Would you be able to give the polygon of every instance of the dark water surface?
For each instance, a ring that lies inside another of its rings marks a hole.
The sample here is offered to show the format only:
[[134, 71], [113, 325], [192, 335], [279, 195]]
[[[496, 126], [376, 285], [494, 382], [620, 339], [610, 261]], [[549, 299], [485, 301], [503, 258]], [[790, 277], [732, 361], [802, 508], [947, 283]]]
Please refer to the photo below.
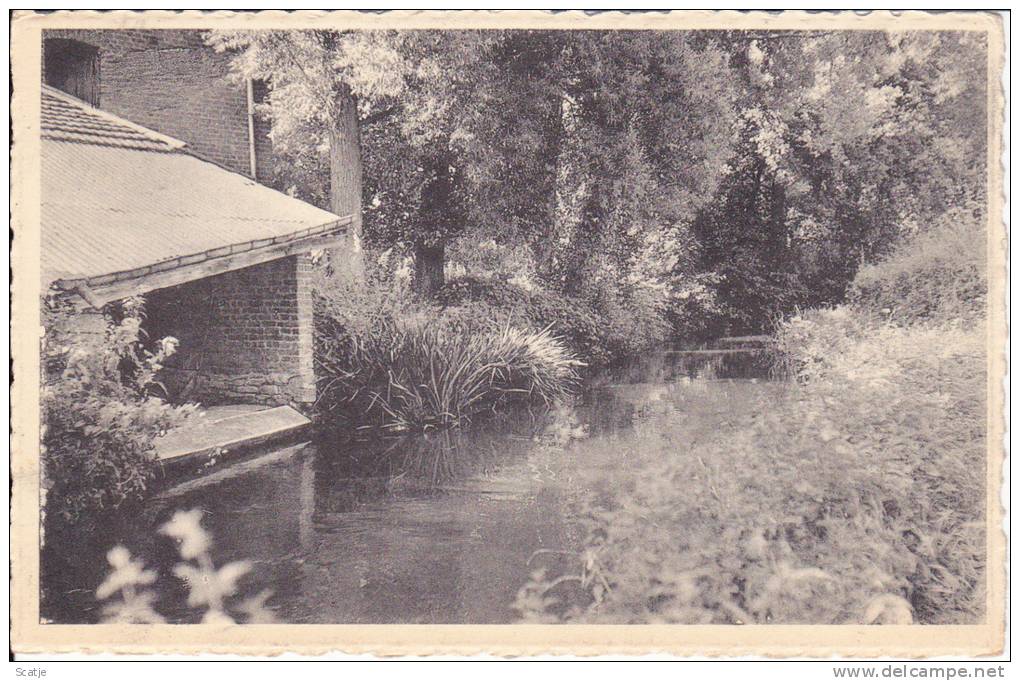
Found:
[[574, 479], [585, 462], [585, 449], [609, 441], [626, 453], [629, 435], [644, 412], [676, 413], [678, 418], [702, 418], [707, 433], [726, 424], [725, 412], [695, 409], [714, 393], [716, 405], [761, 400], [765, 373], [752, 356], [661, 353], [634, 362], [594, 382], [575, 405], [540, 414], [520, 414], [485, 426], [395, 439], [350, 440], [322, 436], [310, 444], [264, 454], [165, 490], [139, 511], [121, 514], [96, 534], [62, 542], [44, 553], [44, 619], [57, 622], [98, 621], [101, 606], [92, 595], [107, 571], [105, 551], [119, 543], [160, 573], [156, 609], [173, 621], [194, 622], [197, 616], [185, 607], [186, 592], [171, 571], [178, 558], [174, 545], [155, 530], [177, 510], [202, 508], [205, 528], [214, 536], [213, 560], [217, 566], [233, 560], [250, 560], [254, 568], [240, 583], [245, 596], [272, 588], [268, 604], [279, 621], [294, 623], [508, 623], [517, 620], [513, 601], [541, 554], [543, 566], [554, 568], [580, 548], [581, 537], [568, 509], [569, 495], [584, 494]]

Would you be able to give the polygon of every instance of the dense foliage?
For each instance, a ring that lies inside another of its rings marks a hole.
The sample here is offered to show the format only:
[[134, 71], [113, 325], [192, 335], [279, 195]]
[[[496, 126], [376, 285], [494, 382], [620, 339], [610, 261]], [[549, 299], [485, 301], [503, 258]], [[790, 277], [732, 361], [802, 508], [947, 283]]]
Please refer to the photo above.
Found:
[[[70, 343], [54, 335], [47, 341], [47, 374], [42, 390], [42, 464], [47, 518], [55, 522], [76, 522], [91, 514], [113, 509], [128, 501], [141, 499], [156, 471], [153, 440], [192, 414], [193, 406], [174, 407], [163, 400], [155, 375], [167, 357], [175, 351], [176, 341], [170, 338], [158, 342], [154, 351], [145, 350], [140, 340], [143, 309], [135, 302], [130, 300], [118, 322], [107, 318], [103, 333], [90, 337], [80, 335]], [[52, 317], [47, 324], [51, 331], [59, 327], [59, 322]]]
[[734, 55], [734, 65], [745, 85], [743, 110], [729, 169], [719, 197], [696, 221], [702, 267], [722, 275], [717, 294], [732, 309], [737, 330], [758, 329], [771, 313], [789, 311], [793, 307], [839, 302], [861, 263], [886, 254], [899, 238], [921, 230], [948, 209], [975, 199], [983, 203], [985, 111], [980, 105], [968, 111], [966, 102], [984, 102], [984, 46], [979, 38], [953, 33], [895, 34], [859, 32], [785, 38], [769, 34], [746, 44], [746, 50]]
[[[901, 239], [928, 230], [941, 214], [983, 202], [986, 46], [980, 34], [945, 32], [406, 31], [309, 32], [213, 32], [210, 43], [234, 53], [238, 75], [269, 79], [274, 147], [284, 154], [277, 170], [282, 189], [319, 201], [336, 191], [336, 109], [351, 97], [357, 108], [365, 240], [375, 248], [411, 256], [414, 286], [431, 298], [442, 290], [446, 271], [477, 243], [513, 252], [519, 278], [531, 287], [579, 301], [621, 336], [636, 336], [634, 344], [759, 332], [793, 309], [840, 303], [860, 267], [888, 253]], [[496, 271], [470, 271], [486, 278]]]
[[849, 298], [858, 306], [887, 317], [895, 323], [908, 324], [924, 320], [961, 321], [975, 322], [985, 315], [987, 258], [983, 245], [982, 211], [969, 205], [949, 211], [934, 221], [932, 227], [897, 246], [890, 256], [877, 263], [862, 267], [849, 290]]
[[[532, 330], [549, 329], [564, 341], [577, 356], [586, 358], [589, 364], [602, 364], [612, 356], [605, 332], [596, 311], [585, 301], [533, 287], [529, 288], [500, 279], [466, 275], [449, 280], [438, 293], [436, 300], [446, 318], [479, 322], [490, 320], [516, 325]], [[621, 343], [626, 339], [615, 339]]]

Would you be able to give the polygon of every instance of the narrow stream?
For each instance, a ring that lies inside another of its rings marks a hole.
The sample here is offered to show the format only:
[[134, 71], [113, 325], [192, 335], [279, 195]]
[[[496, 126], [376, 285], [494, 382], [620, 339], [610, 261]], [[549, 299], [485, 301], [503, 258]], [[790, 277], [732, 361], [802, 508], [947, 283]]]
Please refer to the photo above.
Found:
[[521, 414], [481, 427], [369, 442], [321, 438], [309, 445], [272, 452], [163, 491], [140, 512], [122, 515], [98, 537], [82, 537], [78, 545], [54, 552], [44, 568], [44, 619], [56, 622], [96, 622], [102, 606], [91, 596], [106, 572], [105, 551], [119, 542], [160, 573], [157, 609], [172, 621], [195, 622], [195, 614], [184, 607], [186, 592], [172, 575], [176, 548], [155, 531], [175, 510], [201, 508], [215, 542], [214, 563], [246, 559], [254, 565], [241, 584], [246, 596], [269, 587], [274, 593], [268, 602], [279, 621], [293, 623], [509, 623], [516, 620], [513, 599], [534, 568], [533, 558], [541, 553], [543, 566], [554, 569], [580, 548], [580, 530], [568, 512], [570, 495], [584, 494], [575, 474], [586, 465], [585, 449], [610, 443], [624, 454], [643, 413], [698, 420], [698, 430], [714, 436], [725, 431], [732, 411], [747, 413], [762, 408], [775, 388], [754, 358], [746, 354], [692, 356], [667, 352], [647, 357], [597, 381], [572, 406], [541, 414]]

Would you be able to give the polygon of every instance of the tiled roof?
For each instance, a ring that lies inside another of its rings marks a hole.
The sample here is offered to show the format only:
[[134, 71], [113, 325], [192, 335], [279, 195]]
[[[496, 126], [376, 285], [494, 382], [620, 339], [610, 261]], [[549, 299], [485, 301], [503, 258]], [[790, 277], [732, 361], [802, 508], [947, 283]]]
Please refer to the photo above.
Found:
[[182, 142], [134, 124], [92, 107], [49, 86], [43, 86], [41, 105], [41, 126], [43, 139], [59, 141], [77, 142], [122, 148], [166, 152], [174, 152], [180, 150], [186, 145]]
[[187, 153], [183, 143], [92, 108], [71, 97], [46, 89], [43, 94], [42, 143], [42, 267], [45, 287], [54, 282], [109, 281], [115, 272], [118, 278], [140, 276], [153, 267], [162, 270], [272, 243], [276, 244], [343, 229], [349, 221]]

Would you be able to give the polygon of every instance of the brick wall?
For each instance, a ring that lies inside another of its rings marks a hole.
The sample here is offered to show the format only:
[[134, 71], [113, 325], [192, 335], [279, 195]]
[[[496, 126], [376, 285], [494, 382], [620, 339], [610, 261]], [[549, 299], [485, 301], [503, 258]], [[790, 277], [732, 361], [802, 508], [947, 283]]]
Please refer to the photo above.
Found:
[[[99, 108], [186, 142], [196, 153], [238, 172], [250, 175], [246, 86], [229, 78], [229, 55], [217, 53], [203, 43], [202, 31], [188, 30], [46, 30], [42, 38], [61, 38], [77, 40], [99, 48]], [[260, 179], [269, 179], [272, 152], [268, 121], [257, 121], [256, 136], [257, 165]]]
[[66, 369], [67, 350], [74, 345], [83, 343], [86, 347], [105, 342], [108, 322], [107, 318], [101, 311], [85, 304], [79, 299], [68, 296], [55, 295], [44, 300], [41, 311], [45, 332], [43, 338], [41, 360], [44, 380], [56, 378]]
[[312, 332], [311, 263], [308, 255], [296, 255], [146, 294], [146, 331], [153, 340], [169, 335], [178, 338], [180, 345], [177, 355], [169, 362], [165, 377], [171, 393], [178, 393], [178, 399], [208, 404], [245, 403], [308, 405], [315, 400], [315, 391], [312, 355]]

